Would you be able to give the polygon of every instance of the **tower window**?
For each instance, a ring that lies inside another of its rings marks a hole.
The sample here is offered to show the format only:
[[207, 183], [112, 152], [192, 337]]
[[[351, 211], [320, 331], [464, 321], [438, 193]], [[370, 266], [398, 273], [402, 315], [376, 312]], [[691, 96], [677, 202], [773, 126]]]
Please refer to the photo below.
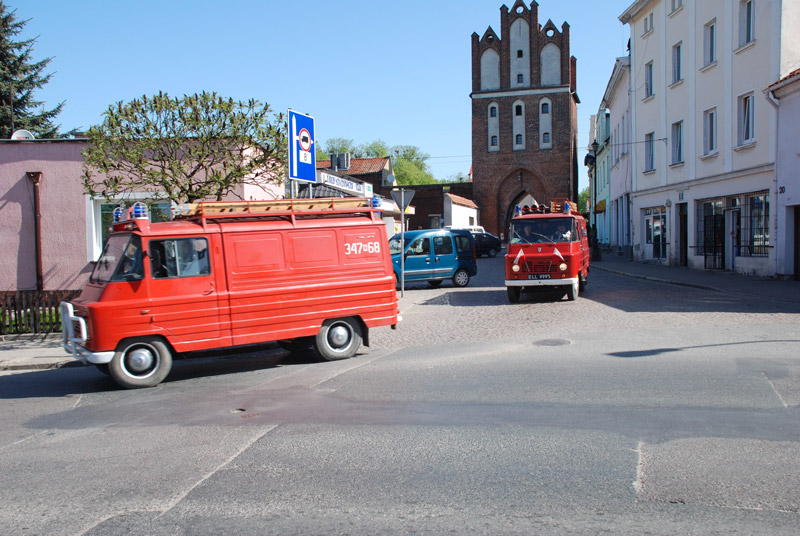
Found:
[[518, 74], [517, 77], [517, 82], [521, 84], [524, 80], [523, 74]]
[[550, 112], [550, 108], [549, 103], [542, 103], [541, 108], [541, 113], [544, 114], [549, 114]]
[[515, 108], [515, 115], [518, 116], [522, 116], [522, 107], [521, 105], [517, 105]]
[[490, 107], [490, 117], [497, 117], [497, 109], [495, 106], [491, 106], [493, 107]]
[[517, 58], [523, 58], [523, 50], [517, 50]]
[[542, 134], [542, 142], [545, 144], [549, 144], [551, 141], [551, 137], [549, 132], [546, 132]]
[[491, 145], [492, 147], [496, 147], [498, 144], [498, 138], [496, 135], [492, 135], [494, 136], [491, 136]]
[[522, 134], [517, 134], [515, 138], [515, 143], [518, 145], [522, 145], [523, 143], [523, 138]]

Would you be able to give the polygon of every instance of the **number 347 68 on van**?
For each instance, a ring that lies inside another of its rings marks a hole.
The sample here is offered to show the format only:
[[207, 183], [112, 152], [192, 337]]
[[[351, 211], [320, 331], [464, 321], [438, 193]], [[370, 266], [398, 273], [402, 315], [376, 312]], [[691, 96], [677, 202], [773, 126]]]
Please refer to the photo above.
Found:
[[79, 298], [61, 304], [62, 330], [65, 349], [76, 357], [97, 366], [125, 388], [153, 387], [169, 374], [173, 357], [187, 352], [276, 341], [287, 350], [300, 351], [314, 347], [323, 358], [331, 360], [353, 357], [362, 344], [369, 345], [369, 328], [385, 326], [397, 327], [400, 317], [385, 227], [367, 198], [239, 202], [203, 202], [190, 206], [188, 213], [169, 222], [151, 223], [142, 204], [115, 215], [114, 229]]

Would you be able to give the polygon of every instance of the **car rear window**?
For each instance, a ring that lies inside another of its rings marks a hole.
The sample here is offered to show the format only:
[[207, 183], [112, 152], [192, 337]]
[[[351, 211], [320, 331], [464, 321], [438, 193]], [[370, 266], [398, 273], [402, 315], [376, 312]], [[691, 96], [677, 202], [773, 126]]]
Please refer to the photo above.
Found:
[[469, 238], [466, 236], [458, 235], [454, 236], [456, 243], [456, 249], [458, 253], [472, 253], [472, 249]]

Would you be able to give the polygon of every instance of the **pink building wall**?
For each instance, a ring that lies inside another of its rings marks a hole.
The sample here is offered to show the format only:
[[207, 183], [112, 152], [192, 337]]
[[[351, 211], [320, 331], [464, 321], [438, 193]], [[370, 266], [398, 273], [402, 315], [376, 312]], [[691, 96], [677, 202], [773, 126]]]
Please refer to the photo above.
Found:
[[36, 290], [36, 270], [34, 200], [34, 186], [28, 178], [27, 172], [41, 172], [40, 194], [43, 290], [72, 290], [81, 288], [92, 268], [88, 261], [86, 211], [81, 178], [83, 159], [80, 153], [87, 143], [82, 140], [26, 141], [0, 140], [0, 291]]
[[[23, 141], [0, 140], [0, 291], [36, 290], [36, 262], [34, 203], [34, 186], [28, 178], [28, 172], [41, 172], [41, 179], [39, 188], [41, 219], [43, 290], [79, 290], [87, 280], [93, 267], [89, 233], [94, 229], [91, 223], [92, 215], [81, 177], [83, 166], [82, 151], [88, 142], [84, 139]], [[283, 198], [284, 189], [282, 185], [270, 185], [265, 188], [241, 184], [227, 200], [259, 200]]]

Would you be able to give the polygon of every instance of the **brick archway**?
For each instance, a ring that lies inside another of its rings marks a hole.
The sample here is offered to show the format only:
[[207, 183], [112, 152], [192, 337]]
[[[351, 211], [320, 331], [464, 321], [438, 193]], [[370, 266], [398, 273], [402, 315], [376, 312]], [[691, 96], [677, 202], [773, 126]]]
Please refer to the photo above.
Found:
[[540, 176], [533, 170], [525, 168], [516, 168], [506, 172], [505, 177], [501, 180], [496, 193], [497, 223], [498, 234], [502, 233], [505, 237], [508, 222], [513, 215], [515, 205], [527, 195], [531, 195], [538, 203], [545, 203], [550, 201], [550, 196]]

